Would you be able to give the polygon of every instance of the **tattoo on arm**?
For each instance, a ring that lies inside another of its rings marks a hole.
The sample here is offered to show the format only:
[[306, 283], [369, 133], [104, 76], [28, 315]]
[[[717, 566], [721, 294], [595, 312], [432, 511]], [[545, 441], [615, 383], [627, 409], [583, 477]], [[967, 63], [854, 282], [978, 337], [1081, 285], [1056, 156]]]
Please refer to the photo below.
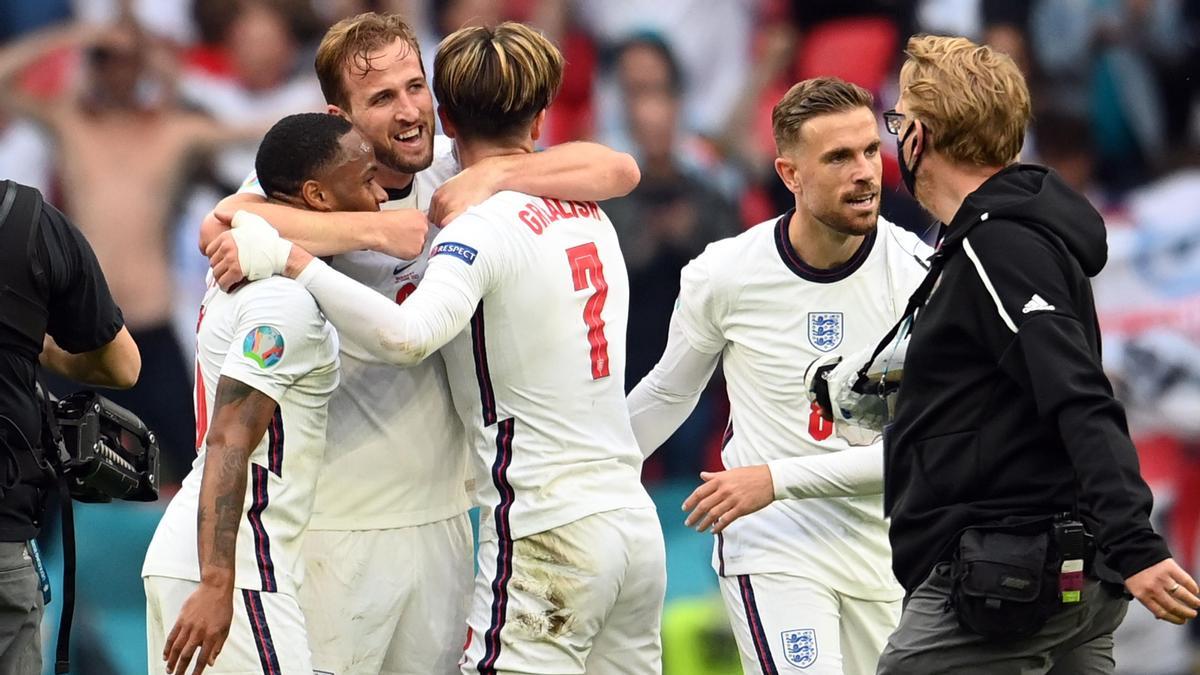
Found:
[[265, 433], [277, 405], [271, 398], [251, 387], [231, 378], [221, 377], [218, 384], [210, 428], [206, 443], [206, 452], [197, 515], [199, 560], [202, 580], [215, 574], [231, 585], [235, 566], [237, 537], [246, 490], [249, 457]]

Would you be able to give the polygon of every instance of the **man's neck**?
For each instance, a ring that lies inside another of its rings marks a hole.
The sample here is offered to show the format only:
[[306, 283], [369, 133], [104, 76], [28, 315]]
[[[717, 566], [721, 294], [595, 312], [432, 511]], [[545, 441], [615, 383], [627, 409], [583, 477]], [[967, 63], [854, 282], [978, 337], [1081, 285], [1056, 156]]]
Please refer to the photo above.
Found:
[[456, 150], [460, 164], [466, 168], [492, 157], [508, 156], [533, 152], [533, 140], [529, 139], [517, 144], [509, 142], [475, 139], [466, 139], [458, 138], [456, 142]]
[[838, 232], [818, 220], [798, 205], [788, 225], [788, 238], [793, 249], [803, 262], [816, 269], [832, 269], [846, 262], [859, 250], [865, 235], [850, 235]]
[[923, 188], [929, 191], [929, 198], [919, 200], [941, 223], [950, 224], [960, 209], [967, 196], [978, 190], [981, 185], [1005, 167], [985, 167], [957, 164], [929, 168], [940, 171], [941, 176], [934, 180], [928, 180], [918, 186], [918, 192]]

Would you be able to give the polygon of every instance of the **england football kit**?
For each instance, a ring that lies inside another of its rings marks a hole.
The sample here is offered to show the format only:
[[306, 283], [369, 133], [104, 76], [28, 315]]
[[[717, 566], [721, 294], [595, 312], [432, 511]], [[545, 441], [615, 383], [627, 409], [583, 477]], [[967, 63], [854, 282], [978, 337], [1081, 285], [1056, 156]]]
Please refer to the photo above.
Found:
[[622, 391], [629, 284], [615, 232], [595, 203], [562, 201], [503, 191], [458, 218], [437, 235], [424, 281], [401, 307], [391, 306], [316, 260], [299, 276], [335, 324], [347, 327], [343, 338], [400, 365], [414, 364], [440, 348], [446, 362], [454, 403], [475, 452], [481, 514], [479, 565], [463, 672], [659, 673], [659, 626], [665, 581], [662, 535], [651, 501], [640, 483], [641, 455], [631, 429]]
[[[318, 483], [313, 516], [303, 550], [310, 571], [299, 598], [307, 617], [315, 669], [345, 675], [442, 675], [455, 671], [463, 642], [473, 574], [473, 543], [469, 516], [468, 452], [461, 423], [454, 411], [441, 355], [405, 370], [377, 360], [348, 341], [341, 342], [342, 382], [331, 401], [325, 461]], [[396, 304], [403, 303], [423, 279], [435, 230], [432, 226], [425, 250], [414, 260], [401, 260], [375, 251], [358, 251], [332, 257], [332, 266]], [[383, 209], [427, 209], [434, 190], [460, 170], [449, 138], [436, 136], [433, 163], [404, 190], [389, 189]], [[252, 175], [241, 191], [263, 194]], [[403, 555], [404, 565], [396, 565], [396, 555]]]
[[197, 513], [206, 452], [205, 443], [215, 404], [214, 398], [220, 377], [232, 378], [272, 398], [278, 406], [265, 434], [249, 457], [246, 494], [237, 532], [234, 589], [235, 612], [229, 636], [211, 673], [311, 673], [307, 633], [296, 595], [305, 575], [300, 542], [312, 512], [313, 496], [324, 449], [329, 398], [338, 382], [338, 339], [303, 286], [287, 279], [273, 278], [255, 282], [227, 295], [211, 283], [201, 308], [197, 339], [196, 407], [198, 454], [188, 475], [168, 506], [148, 548], [142, 572], [147, 592], [148, 651], [150, 672], [164, 672], [163, 647], [185, 601], [198, 586], [200, 575], [197, 545]]
[[[899, 617], [902, 590], [891, 573], [887, 528], [879, 492], [817, 499], [790, 499], [780, 484], [791, 459], [854, 452], [810, 403], [804, 387], [804, 367], [827, 352], [849, 353], [873, 345], [898, 319], [910, 294], [924, 276], [928, 248], [915, 237], [881, 218], [848, 261], [835, 269], [814, 269], [800, 260], [787, 237], [791, 212], [710, 246], [682, 271], [680, 292], [663, 361], [630, 393], [629, 404], [639, 444], [647, 454], [667, 439], [687, 415], [720, 359], [732, 408], [721, 457], [725, 468], [770, 464], [780, 500], [734, 522], [716, 537], [713, 559], [746, 672], [869, 673]], [[879, 463], [867, 459], [868, 469], [879, 473]], [[878, 444], [866, 452], [882, 457]]]

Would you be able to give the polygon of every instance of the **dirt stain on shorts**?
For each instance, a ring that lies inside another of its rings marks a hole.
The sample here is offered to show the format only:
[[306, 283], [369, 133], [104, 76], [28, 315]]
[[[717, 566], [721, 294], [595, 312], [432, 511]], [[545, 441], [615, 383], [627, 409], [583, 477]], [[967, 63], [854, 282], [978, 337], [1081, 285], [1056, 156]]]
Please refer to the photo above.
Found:
[[592, 574], [587, 567], [581, 565], [583, 552], [560, 536], [553, 530], [515, 540], [514, 573], [511, 583], [512, 590], [531, 596], [514, 618], [514, 622], [532, 639], [556, 638], [569, 632], [575, 620], [576, 608], [571, 606], [571, 602], [578, 599]]

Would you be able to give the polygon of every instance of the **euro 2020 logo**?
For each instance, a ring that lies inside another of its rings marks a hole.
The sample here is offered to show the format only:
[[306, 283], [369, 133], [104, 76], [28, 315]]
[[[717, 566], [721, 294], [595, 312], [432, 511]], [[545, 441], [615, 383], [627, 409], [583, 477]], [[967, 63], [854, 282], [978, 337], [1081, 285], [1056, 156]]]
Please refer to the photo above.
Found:
[[261, 368], [265, 369], [275, 365], [280, 361], [284, 353], [285, 345], [283, 336], [274, 327], [262, 325], [252, 330], [246, 335], [243, 344], [243, 351], [245, 356], [253, 361]]

